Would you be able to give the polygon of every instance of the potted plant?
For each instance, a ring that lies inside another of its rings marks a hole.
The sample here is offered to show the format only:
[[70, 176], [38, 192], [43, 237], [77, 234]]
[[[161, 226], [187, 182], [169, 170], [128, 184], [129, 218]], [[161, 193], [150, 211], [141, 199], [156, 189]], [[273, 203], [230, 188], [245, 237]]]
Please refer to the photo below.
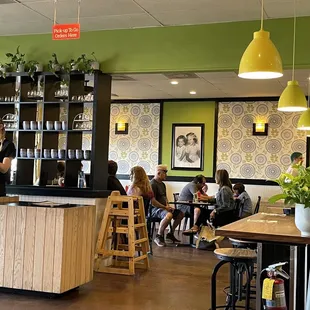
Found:
[[56, 72], [57, 72], [61, 70], [61, 66], [59, 62], [58, 63], [58, 59], [56, 53], [54, 53], [52, 54], [52, 58], [53, 59], [49, 60], [48, 67], [49, 71], [55, 74], [56, 76]]
[[93, 62], [94, 62], [93, 60], [86, 57], [86, 54], [83, 54], [74, 61], [72, 62], [71, 60], [71, 68], [73, 71], [77, 71], [88, 74], [92, 74], [94, 70], [92, 66]]
[[13, 67], [15, 67], [17, 72], [24, 72], [25, 70], [25, 62], [24, 58], [25, 54], [20, 53], [19, 46], [18, 46], [15, 54], [10, 53], [6, 53], [6, 55], [10, 60], [10, 65]]
[[6, 73], [7, 73], [10, 66], [8, 65], [10, 64], [0, 64], [0, 77], [5, 78], [6, 78]]
[[40, 64], [36, 61], [32, 60], [28, 62], [27, 62], [26, 66], [27, 70], [29, 76], [34, 80], [34, 73], [40, 71], [38, 70], [43, 71], [42, 69], [42, 65], [40, 68]]
[[284, 204], [295, 204], [295, 223], [297, 228], [301, 231], [301, 235], [309, 237], [310, 235], [310, 167], [305, 168], [301, 165], [295, 165], [294, 168], [298, 169], [298, 175], [294, 177], [290, 174], [286, 173], [281, 174], [279, 178], [275, 180], [280, 186], [282, 190], [282, 193], [277, 195], [272, 196], [269, 200], [269, 202], [274, 203], [279, 200], [284, 199]]

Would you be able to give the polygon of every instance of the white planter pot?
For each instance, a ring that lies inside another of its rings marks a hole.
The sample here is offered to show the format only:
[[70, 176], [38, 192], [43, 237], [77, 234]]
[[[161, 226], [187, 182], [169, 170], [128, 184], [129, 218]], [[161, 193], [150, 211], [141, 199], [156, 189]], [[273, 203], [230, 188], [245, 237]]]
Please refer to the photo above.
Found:
[[25, 67], [24, 64], [19, 64], [17, 68], [17, 72], [24, 72], [25, 71]]
[[305, 209], [304, 204], [295, 204], [295, 224], [297, 228], [301, 231], [301, 235], [305, 237], [310, 237], [310, 208], [306, 208]]
[[37, 64], [36, 66], [35, 64], [36, 70], [36, 72], [42, 72], [43, 70], [43, 65], [41, 64]]
[[61, 68], [59, 64], [52, 64], [52, 67], [55, 72], [57, 72], [61, 70]]
[[99, 62], [93, 61], [95, 62], [92, 62], [91, 66], [93, 70], [99, 70], [100, 69], [100, 65]]

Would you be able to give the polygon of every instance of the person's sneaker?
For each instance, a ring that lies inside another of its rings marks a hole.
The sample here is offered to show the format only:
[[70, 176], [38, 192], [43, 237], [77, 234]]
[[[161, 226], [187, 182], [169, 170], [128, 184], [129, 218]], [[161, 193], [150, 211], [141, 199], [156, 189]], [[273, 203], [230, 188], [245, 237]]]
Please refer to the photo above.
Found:
[[155, 244], [160, 247], [162, 247], [166, 246], [166, 244], [163, 236], [157, 234], [154, 240]]
[[180, 243], [181, 241], [176, 238], [172, 233], [167, 233], [166, 237], [166, 241], [167, 239], [174, 243]]

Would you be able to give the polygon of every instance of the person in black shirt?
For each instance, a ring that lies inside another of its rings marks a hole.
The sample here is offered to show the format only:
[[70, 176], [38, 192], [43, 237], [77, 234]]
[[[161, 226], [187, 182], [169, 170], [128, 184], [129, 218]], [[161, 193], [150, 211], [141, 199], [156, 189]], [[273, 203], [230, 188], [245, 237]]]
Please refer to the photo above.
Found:
[[119, 191], [121, 195], [127, 195], [125, 190], [120, 182], [116, 177], [116, 173], [118, 169], [118, 166], [116, 162], [111, 160], [109, 160], [108, 163], [108, 174], [107, 189], [113, 191]]
[[0, 118], [0, 196], [4, 196], [6, 195], [6, 191], [5, 184], [9, 181], [10, 177], [10, 172], [11, 164], [12, 160], [16, 157], [16, 149], [14, 143], [6, 139], [5, 132], [4, 124], [2, 120]]

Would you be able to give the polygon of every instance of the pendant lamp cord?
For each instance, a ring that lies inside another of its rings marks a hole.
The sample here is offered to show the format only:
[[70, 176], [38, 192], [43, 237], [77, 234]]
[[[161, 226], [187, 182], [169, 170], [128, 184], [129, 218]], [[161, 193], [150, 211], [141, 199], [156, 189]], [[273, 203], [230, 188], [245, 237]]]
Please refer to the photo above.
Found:
[[261, 30], [263, 30], [264, 16], [264, 0], [261, 0], [261, 5], [262, 3], [261, 10]]
[[296, 44], [296, 0], [294, 0], [294, 25], [293, 42], [293, 60], [292, 77], [292, 81], [296, 80], [295, 79], [295, 60]]
[[80, 21], [80, 17], [81, 5], [81, 0], [78, 0], [78, 21], [77, 21], [79, 25]]
[[57, 0], [54, 0], [54, 25], [56, 25], [57, 11]]

